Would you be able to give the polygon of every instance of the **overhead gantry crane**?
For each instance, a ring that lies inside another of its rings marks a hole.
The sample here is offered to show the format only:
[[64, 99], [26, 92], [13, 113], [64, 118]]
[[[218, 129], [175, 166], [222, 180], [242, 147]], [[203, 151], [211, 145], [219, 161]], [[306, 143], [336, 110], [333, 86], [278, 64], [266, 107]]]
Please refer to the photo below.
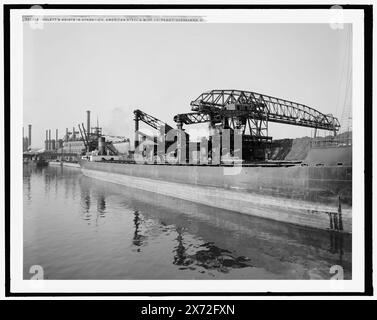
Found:
[[272, 137], [268, 137], [268, 123], [272, 122], [312, 128], [332, 131], [335, 136], [340, 127], [338, 119], [330, 114], [324, 114], [312, 108], [302, 104], [254, 92], [235, 90], [214, 90], [200, 94], [198, 98], [191, 102], [193, 112], [175, 115], [174, 120], [177, 124], [177, 129], [182, 129], [183, 124], [187, 124], [209, 123], [211, 129], [217, 128], [230, 129], [242, 135], [243, 139], [243, 148], [246, 153], [249, 160], [263, 160], [266, 146], [272, 141]]
[[229, 126], [236, 128], [240, 128], [248, 121], [254, 121], [254, 126], [257, 121], [273, 122], [333, 131], [335, 133], [339, 130], [340, 126], [338, 119], [331, 115], [327, 115], [305, 105], [294, 102], [257, 93], [237, 90], [214, 90], [203, 93], [196, 99], [190, 103], [194, 112], [190, 113], [179, 114], [174, 117], [174, 122], [188, 124], [208, 122], [214, 123], [226, 120]]

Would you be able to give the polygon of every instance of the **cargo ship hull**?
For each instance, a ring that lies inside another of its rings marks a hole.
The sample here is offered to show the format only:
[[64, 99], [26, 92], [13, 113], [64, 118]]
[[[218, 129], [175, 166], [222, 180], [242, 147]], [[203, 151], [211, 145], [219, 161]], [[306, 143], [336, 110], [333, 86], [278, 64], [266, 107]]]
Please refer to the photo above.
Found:
[[351, 233], [352, 229], [352, 166], [271, 166], [264, 165], [242, 166], [167, 165], [121, 163], [106, 161], [93, 161], [81, 160], [80, 164], [84, 175], [94, 178], [164, 195], [174, 197], [236, 212], [308, 227]]

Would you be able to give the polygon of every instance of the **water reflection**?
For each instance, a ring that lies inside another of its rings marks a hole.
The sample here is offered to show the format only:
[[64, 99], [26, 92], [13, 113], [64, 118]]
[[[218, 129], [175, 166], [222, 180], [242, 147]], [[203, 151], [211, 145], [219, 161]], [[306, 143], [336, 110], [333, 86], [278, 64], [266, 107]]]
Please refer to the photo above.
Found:
[[334, 232], [330, 232], [329, 235], [330, 240], [329, 241], [330, 245], [329, 246], [329, 252], [335, 255], [338, 254], [338, 265], [342, 265], [343, 263], [343, 252], [344, 254], [343, 245], [343, 240], [344, 234], [342, 233]]
[[[24, 209], [34, 213], [26, 222], [24, 232], [28, 248], [25, 252], [25, 262], [42, 263], [41, 257], [46, 256], [45, 263], [54, 265], [48, 278], [108, 279], [168, 279], [223, 278], [270, 279], [274, 278], [291, 279], [308, 279], [313, 269], [319, 278], [330, 279], [329, 268], [335, 264], [343, 266], [345, 278], [350, 279], [352, 274], [351, 260], [351, 236], [345, 234], [311, 230], [268, 220], [248, 216], [120, 186], [82, 176], [79, 170], [60, 167], [41, 168], [24, 168], [24, 195], [28, 202], [24, 205]], [[38, 243], [35, 235], [47, 240]], [[73, 274], [72, 267], [82, 265]], [[34, 226], [38, 226], [38, 232], [31, 233]], [[59, 211], [61, 215], [44, 214]], [[51, 196], [56, 201], [47, 201]], [[67, 263], [66, 270], [61, 266]]]
[[91, 198], [89, 190], [82, 190], [81, 195], [81, 203], [82, 211], [81, 216], [83, 220], [87, 221], [88, 225], [90, 225], [92, 215], [90, 210], [91, 204]]
[[[26, 164], [24, 164], [23, 167], [23, 181], [24, 189], [23, 187], [24, 192], [24, 196], [26, 196], [27, 200], [30, 201], [31, 201], [32, 197], [31, 196], [31, 170], [30, 165]], [[25, 187], [26, 185], [26, 189]]]
[[106, 208], [106, 204], [105, 197], [103, 194], [99, 194], [101, 195], [98, 195], [97, 204], [97, 212], [98, 212], [100, 217], [102, 218], [105, 217]]
[[[180, 270], [190, 269], [191, 270], [195, 270], [197, 265], [198, 266], [208, 270], [215, 270], [219, 272], [228, 273], [231, 268], [241, 268], [250, 267], [253, 266], [249, 263], [250, 259], [242, 256], [236, 257], [232, 255], [231, 251], [217, 247], [214, 243], [210, 242], [204, 243], [200, 245], [196, 248], [196, 252], [189, 255], [185, 246], [183, 236], [184, 232], [183, 228], [177, 228], [177, 237], [176, 239], [178, 243], [174, 250], [175, 256], [174, 254], [173, 264], [180, 266]], [[204, 270], [199, 272], [204, 273]]]
[[138, 210], [135, 210], [134, 213], [134, 218], [133, 220], [135, 229], [134, 231], [134, 235], [132, 240], [132, 244], [137, 247], [136, 250], [137, 252], [141, 252], [141, 248], [144, 244], [146, 238], [147, 237], [143, 235], [142, 236], [140, 228], [141, 229], [142, 218]]

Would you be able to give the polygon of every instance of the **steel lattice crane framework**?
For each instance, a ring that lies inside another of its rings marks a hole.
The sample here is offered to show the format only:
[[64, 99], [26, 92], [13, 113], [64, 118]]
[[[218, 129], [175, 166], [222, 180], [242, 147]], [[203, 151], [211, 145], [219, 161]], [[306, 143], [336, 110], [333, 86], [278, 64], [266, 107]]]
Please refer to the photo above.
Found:
[[167, 131], [169, 131], [173, 128], [172, 127], [160, 120], [138, 109], [136, 110], [134, 110], [135, 120], [136, 121], [142, 121], [155, 129], [160, 130], [160, 128], [165, 127], [166, 132]]
[[[139, 138], [140, 136], [154, 142], [155, 144], [163, 142], [165, 145], [165, 152], [171, 144], [175, 143], [175, 140], [171, 141], [165, 141], [166, 134], [171, 130], [177, 131], [166, 123], [142, 111], [138, 109], [134, 111], [135, 119], [135, 150], [139, 144]], [[139, 121], [141, 121], [155, 129], [159, 131], [159, 137], [153, 137], [145, 134], [139, 130]]]
[[151, 141], [156, 142], [155, 140], [156, 138], [143, 133], [139, 129], [139, 121], [141, 121], [148, 125], [157, 130], [160, 130], [164, 128], [164, 135], [168, 131], [172, 129], [172, 127], [160, 120], [138, 109], [137, 108], [134, 112], [135, 130], [135, 139], [134, 146], [135, 144], [135, 149], [138, 147], [139, 143], [139, 136], [146, 138]]
[[[83, 140], [86, 151], [89, 152], [98, 149], [98, 140], [101, 135], [102, 137], [102, 128], [98, 127], [98, 126], [93, 128], [96, 130], [92, 133], [88, 134], [87, 130], [85, 128], [83, 123], [81, 123], [81, 127], [79, 123], [78, 125], [79, 131]], [[111, 142], [106, 142], [106, 147], [105, 145], [106, 150], [109, 150], [111, 155], [117, 155], [118, 151]]]
[[237, 90], [213, 90], [201, 94], [197, 99], [191, 102], [193, 112], [189, 113], [179, 114], [174, 117], [174, 121], [180, 126], [183, 124], [190, 124], [210, 122], [213, 125], [217, 123], [222, 122], [223, 127], [229, 127], [235, 129], [241, 129], [244, 135], [248, 126], [251, 136], [267, 136], [267, 130], [268, 122], [284, 123], [293, 125], [333, 131], [335, 133], [339, 130], [340, 126], [338, 119], [331, 115], [326, 115], [316, 110], [305, 105], [257, 93]]

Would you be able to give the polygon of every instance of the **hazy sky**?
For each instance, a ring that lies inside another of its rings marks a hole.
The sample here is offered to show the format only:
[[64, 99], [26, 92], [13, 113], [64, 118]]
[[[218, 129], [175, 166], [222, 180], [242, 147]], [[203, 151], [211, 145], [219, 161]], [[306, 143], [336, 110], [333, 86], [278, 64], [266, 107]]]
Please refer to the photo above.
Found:
[[[33, 29], [25, 22], [24, 29], [24, 125], [31, 123], [33, 127], [32, 147], [42, 147], [46, 129], [52, 129], [53, 138], [57, 127], [62, 138], [66, 127], [71, 128], [82, 122], [86, 123], [86, 110], [92, 110], [92, 123], [98, 119], [106, 134], [125, 135], [133, 139], [133, 110], [139, 108], [174, 126], [173, 116], [178, 113], [191, 112], [190, 103], [203, 92], [212, 89], [240, 89], [258, 92], [306, 104], [324, 113], [332, 113], [341, 118], [344, 105], [350, 109], [350, 87], [346, 83], [350, 59], [349, 28], [332, 30], [329, 24], [145, 24], [118, 23], [99, 24], [44, 24], [43, 29]], [[274, 138], [297, 137], [311, 134], [311, 129], [271, 123], [270, 133]]]

